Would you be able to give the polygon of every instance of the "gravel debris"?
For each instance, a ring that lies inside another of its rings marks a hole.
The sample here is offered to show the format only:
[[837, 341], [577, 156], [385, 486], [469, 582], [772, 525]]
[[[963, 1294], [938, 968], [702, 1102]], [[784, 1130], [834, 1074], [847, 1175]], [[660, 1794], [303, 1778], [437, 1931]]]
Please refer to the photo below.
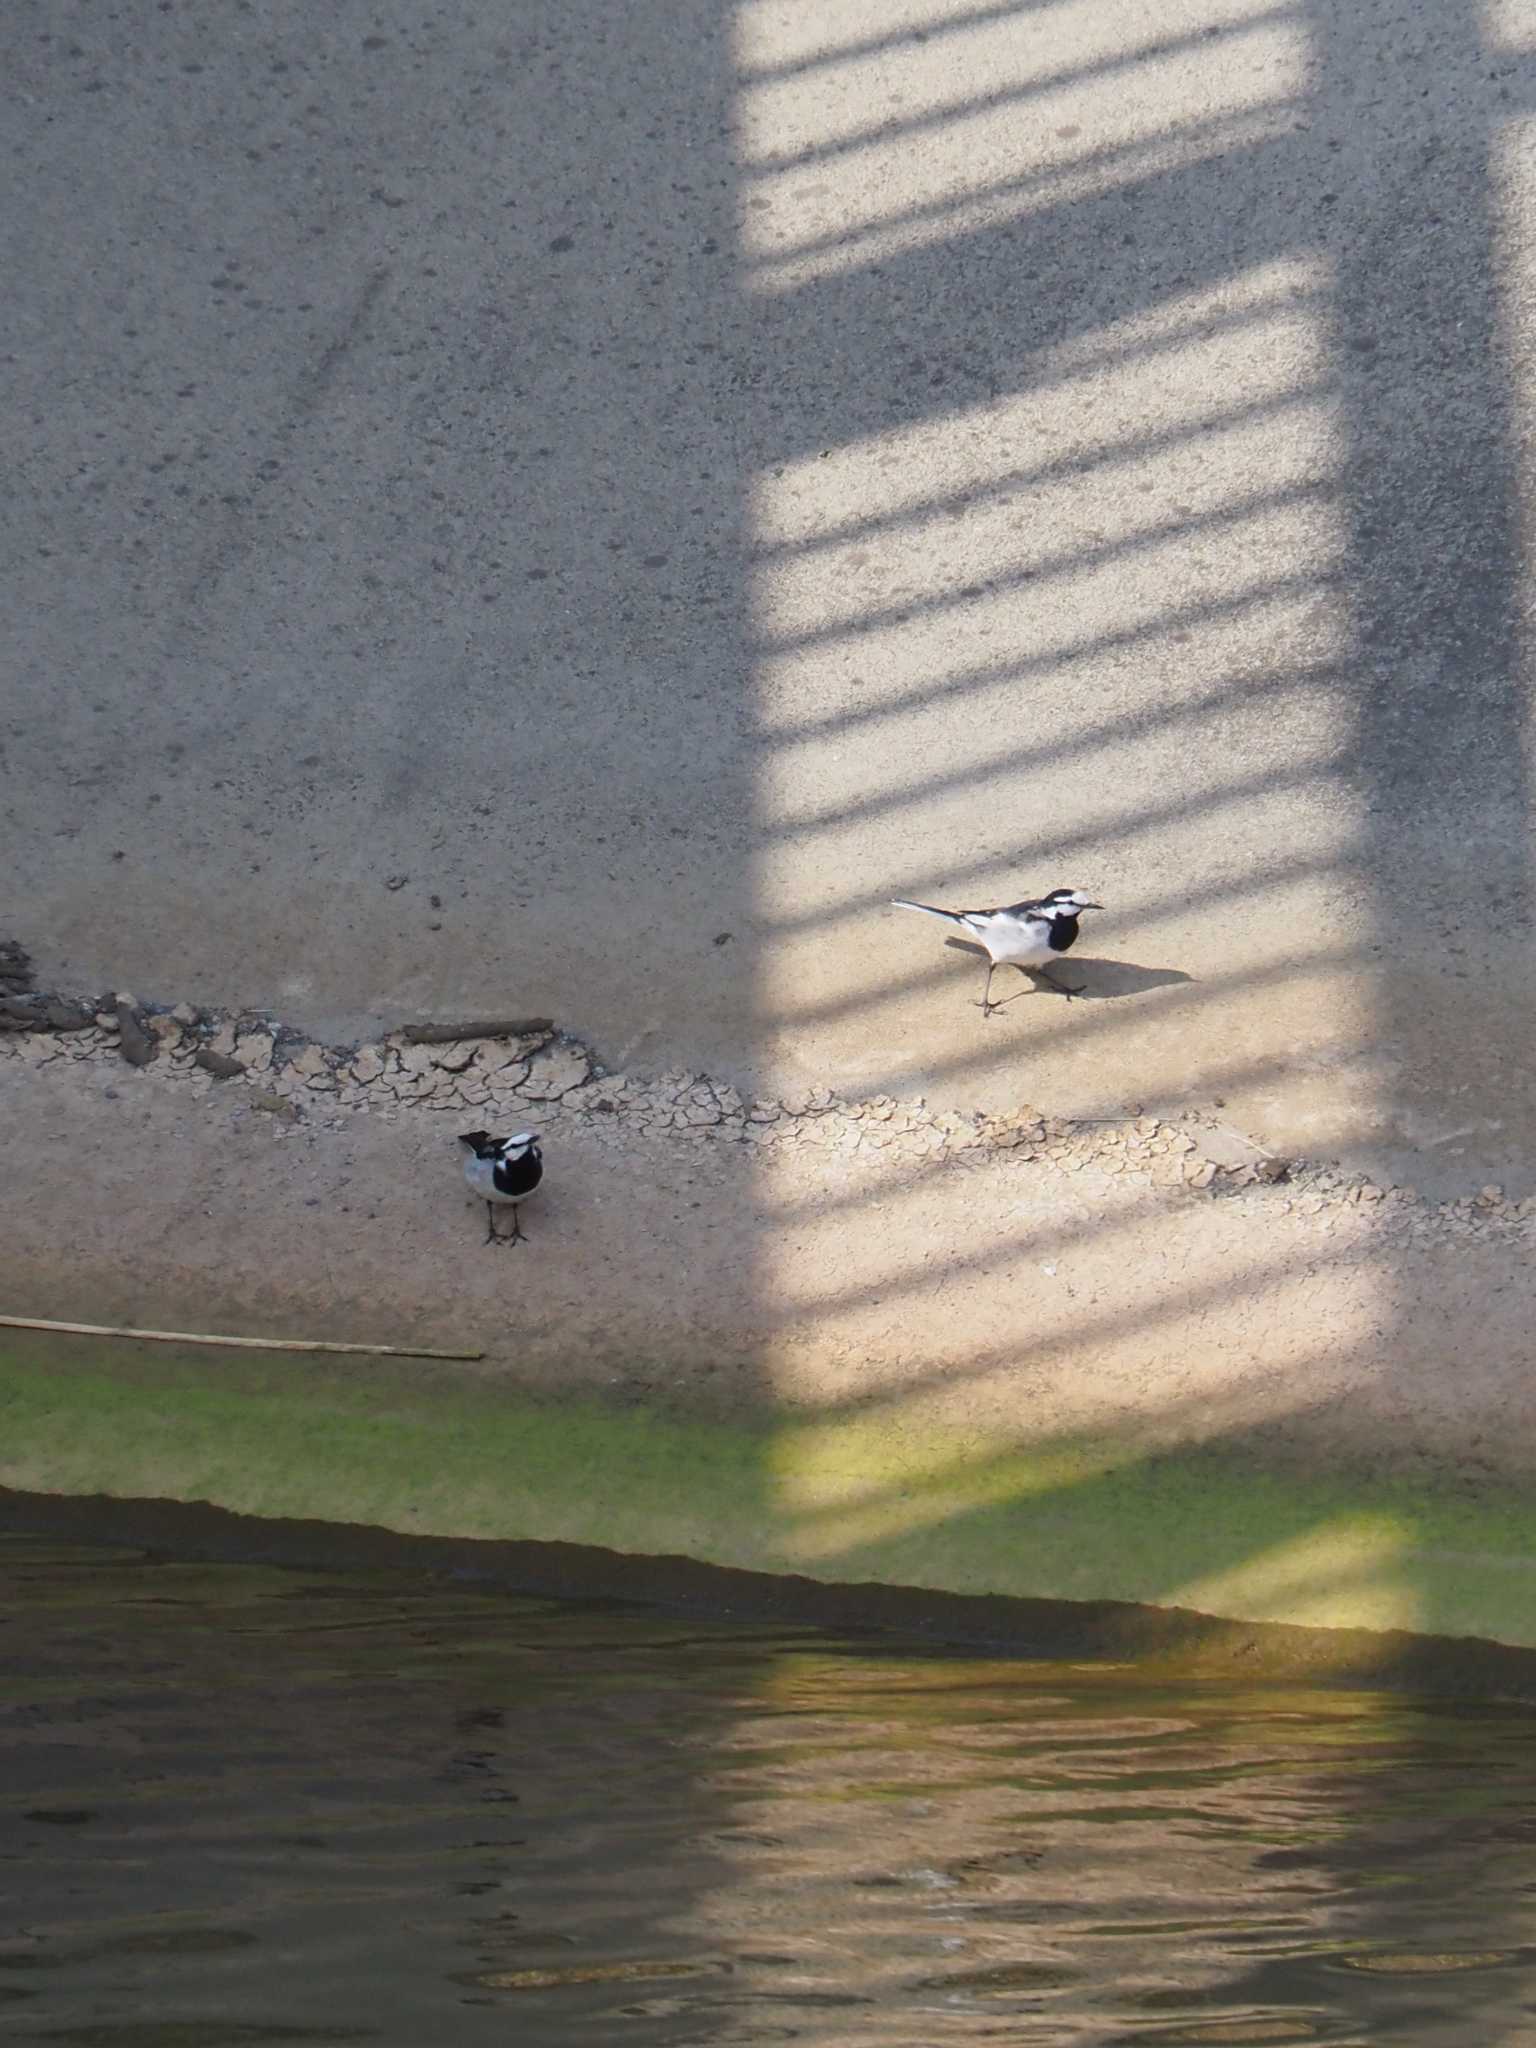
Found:
[[546, 1131], [567, 1124], [614, 1143], [626, 1133], [708, 1149], [743, 1141], [766, 1153], [812, 1147], [830, 1178], [972, 1170], [993, 1155], [1013, 1170], [1074, 1177], [1074, 1203], [1238, 1201], [1291, 1216], [1323, 1234], [1358, 1240], [1487, 1237], [1536, 1244], [1536, 1193], [1515, 1197], [1493, 1182], [1455, 1201], [1432, 1205], [1409, 1185], [1385, 1186], [1331, 1164], [1279, 1158], [1237, 1132], [1185, 1113], [1177, 1124], [1149, 1113], [1072, 1118], [1022, 1103], [1006, 1112], [931, 1111], [921, 1098], [844, 1101], [827, 1087], [746, 1102], [730, 1083], [676, 1070], [651, 1078], [603, 1073], [581, 1042], [536, 1018], [515, 1021], [538, 1029], [520, 1037], [491, 1035], [508, 1026], [416, 1027], [371, 1045], [326, 1047], [252, 1014], [223, 1015], [185, 1003], [151, 1015], [127, 992], [93, 1003], [25, 991], [4, 996], [12, 1011], [27, 1004], [23, 1025], [7, 1013], [0, 1054], [39, 1067], [58, 1059], [140, 1067], [149, 1086], [185, 1086], [200, 1094], [221, 1083], [276, 1120], [279, 1137], [303, 1119], [299, 1104], [321, 1095], [338, 1127], [347, 1116], [462, 1115], [469, 1106], [488, 1129], [537, 1117]]

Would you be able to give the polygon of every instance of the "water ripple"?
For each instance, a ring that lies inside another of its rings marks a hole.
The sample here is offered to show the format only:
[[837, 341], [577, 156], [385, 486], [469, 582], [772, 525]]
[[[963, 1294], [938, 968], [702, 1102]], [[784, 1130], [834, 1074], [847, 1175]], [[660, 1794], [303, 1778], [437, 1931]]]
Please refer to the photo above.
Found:
[[0, 1600], [0, 2002], [10, 2038], [82, 2048], [250, 2048], [267, 2043], [728, 2044], [788, 2040], [825, 2048], [948, 2048], [948, 2044], [1457, 2044], [1534, 2040], [1536, 1752], [1527, 1711], [1458, 1708], [1363, 1692], [1172, 1687], [1132, 1670], [962, 1656], [754, 1627], [675, 1622], [619, 1606], [542, 1603], [396, 1574], [338, 1575], [227, 1567], [9, 1538]]

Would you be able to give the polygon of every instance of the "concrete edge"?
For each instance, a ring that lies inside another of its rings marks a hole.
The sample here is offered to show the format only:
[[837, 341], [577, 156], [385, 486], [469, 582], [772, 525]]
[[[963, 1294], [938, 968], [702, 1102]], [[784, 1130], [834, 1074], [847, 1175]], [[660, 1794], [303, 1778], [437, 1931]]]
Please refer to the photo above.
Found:
[[545, 1399], [442, 1369], [390, 1370], [245, 1353], [232, 1360], [160, 1347], [52, 1340], [0, 1347], [0, 1486], [130, 1540], [147, 1510], [233, 1517], [237, 1555], [336, 1558], [406, 1539], [434, 1569], [463, 1567], [535, 1591], [602, 1593], [767, 1613], [1029, 1648], [1048, 1638], [1090, 1655], [1195, 1661], [1214, 1676], [1322, 1677], [1536, 1694], [1536, 1508], [1516, 1488], [1464, 1497], [1447, 1484], [1397, 1484], [1283, 1469], [1228, 1445], [1149, 1453], [1105, 1440], [1037, 1453], [1013, 1445], [919, 1441], [857, 1423], [762, 1415], [727, 1423], [593, 1401]]

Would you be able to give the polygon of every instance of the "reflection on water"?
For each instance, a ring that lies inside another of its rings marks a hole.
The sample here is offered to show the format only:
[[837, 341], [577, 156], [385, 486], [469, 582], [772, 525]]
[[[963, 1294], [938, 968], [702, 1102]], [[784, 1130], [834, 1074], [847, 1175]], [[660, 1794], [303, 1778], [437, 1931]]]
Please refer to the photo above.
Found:
[[1536, 2041], [1536, 1751], [1529, 1712], [1418, 1703], [1382, 1694], [1168, 1687], [1127, 1669], [994, 1660], [588, 1605], [564, 1606], [398, 1575], [348, 1576], [186, 1563], [11, 1537], [0, 1541], [0, 2028], [8, 2037], [96, 2048], [215, 2048], [224, 2043], [875, 2043], [1478, 2043]]

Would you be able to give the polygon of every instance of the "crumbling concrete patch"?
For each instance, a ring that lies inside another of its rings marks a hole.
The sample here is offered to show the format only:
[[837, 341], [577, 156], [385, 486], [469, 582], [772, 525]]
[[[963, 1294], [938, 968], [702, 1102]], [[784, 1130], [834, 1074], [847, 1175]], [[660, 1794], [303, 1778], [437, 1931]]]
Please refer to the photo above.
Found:
[[784, 1101], [744, 1100], [728, 1082], [682, 1070], [651, 1077], [606, 1073], [578, 1038], [541, 1018], [408, 1027], [375, 1044], [327, 1046], [307, 1039], [271, 1017], [142, 1004], [126, 991], [98, 1001], [34, 991], [26, 954], [12, 943], [0, 947], [0, 1053], [39, 1067], [59, 1058], [136, 1066], [149, 1086], [246, 1086], [252, 1103], [290, 1130], [308, 1119], [364, 1114], [470, 1117], [486, 1129], [530, 1123], [548, 1133], [575, 1120], [590, 1137], [696, 1146], [736, 1145], [827, 1160], [827, 1171], [851, 1172], [857, 1159], [899, 1171], [961, 1170], [1000, 1155], [1022, 1171], [1078, 1177], [1084, 1190], [1137, 1184], [1177, 1201], [1224, 1199], [1271, 1205], [1323, 1236], [1350, 1233], [1418, 1241], [1471, 1237], [1536, 1239], [1536, 1198], [1514, 1200], [1491, 1184], [1472, 1197], [1431, 1205], [1410, 1187], [1383, 1187], [1323, 1162], [1278, 1159], [1215, 1116], [1071, 1118], [1024, 1103], [1005, 1113], [934, 1112], [921, 1098], [844, 1100], [825, 1087]]

